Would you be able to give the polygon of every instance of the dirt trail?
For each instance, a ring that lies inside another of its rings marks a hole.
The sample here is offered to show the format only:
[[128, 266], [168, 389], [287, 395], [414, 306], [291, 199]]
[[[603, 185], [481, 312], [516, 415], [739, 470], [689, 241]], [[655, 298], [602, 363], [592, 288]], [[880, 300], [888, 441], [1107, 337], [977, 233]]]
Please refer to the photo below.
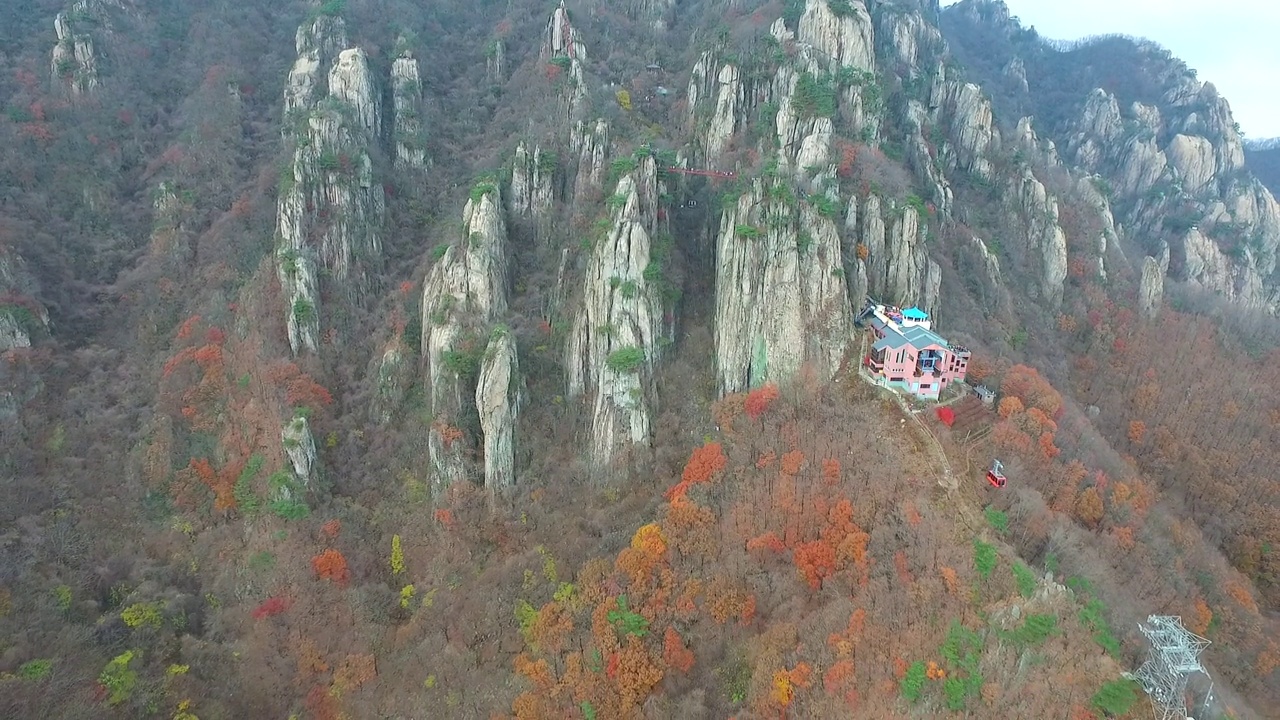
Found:
[[[909, 418], [928, 440], [927, 444], [941, 475], [936, 482], [944, 489], [960, 521], [967, 525], [970, 531], [977, 532], [982, 528], [975, 509], [958, 495], [961, 477], [956, 474], [946, 453], [939, 439], [921, 418], [919, 413], [913, 410], [901, 394], [878, 385], [865, 369], [861, 359], [865, 357], [867, 337], [865, 333], [860, 334], [856, 373], [858, 378], [869, 385], [888, 392], [902, 412], [905, 418]], [[970, 462], [966, 461], [965, 476], [967, 476], [971, 466]], [[961, 398], [953, 398], [948, 404]]]

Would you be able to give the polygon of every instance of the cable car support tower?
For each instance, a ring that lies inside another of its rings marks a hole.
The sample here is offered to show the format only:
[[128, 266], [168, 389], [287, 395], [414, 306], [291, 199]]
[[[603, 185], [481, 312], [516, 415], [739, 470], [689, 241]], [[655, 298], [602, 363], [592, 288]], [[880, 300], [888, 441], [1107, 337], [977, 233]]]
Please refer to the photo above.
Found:
[[1189, 718], [1185, 702], [1185, 693], [1189, 676], [1195, 673], [1206, 673], [1198, 658], [1210, 641], [1191, 632], [1183, 626], [1180, 617], [1150, 615], [1145, 624], [1139, 622], [1139, 629], [1151, 643], [1151, 654], [1143, 665], [1130, 677], [1141, 685], [1150, 698], [1155, 720], [1183, 720]]

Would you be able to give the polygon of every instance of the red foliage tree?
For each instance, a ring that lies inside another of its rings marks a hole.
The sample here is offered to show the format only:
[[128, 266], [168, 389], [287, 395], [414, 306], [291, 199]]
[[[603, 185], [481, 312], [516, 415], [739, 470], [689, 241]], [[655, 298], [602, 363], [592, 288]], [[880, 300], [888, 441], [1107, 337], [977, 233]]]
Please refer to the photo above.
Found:
[[823, 579], [834, 573], [836, 566], [836, 556], [835, 549], [827, 543], [820, 540], [815, 540], [797, 546], [794, 550], [793, 557], [796, 567], [812, 590], [819, 589]]
[[292, 603], [287, 598], [278, 596], [267, 599], [251, 612], [251, 616], [256, 620], [260, 620], [278, 615], [286, 611]]
[[333, 400], [332, 396], [327, 389], [315, 382], [310, 375], [303, 374], [292, 379], [289, 384], [286, 395], [286, 402], [295, 406], [305, 406], [317, 409], [332, 404]]
[[769, 383], [748, 392], [743, 407], [745, 413], [753, 420], [758, 420], [774, 400], [778, 398], [779, 392], [776, 385]]
[[664, 635], [664, 648], [663, 657], [668, 666], [687, 674], [695, 661], [694, 654], [686, 646], [683, 640], [673, 627], [667, 626]]

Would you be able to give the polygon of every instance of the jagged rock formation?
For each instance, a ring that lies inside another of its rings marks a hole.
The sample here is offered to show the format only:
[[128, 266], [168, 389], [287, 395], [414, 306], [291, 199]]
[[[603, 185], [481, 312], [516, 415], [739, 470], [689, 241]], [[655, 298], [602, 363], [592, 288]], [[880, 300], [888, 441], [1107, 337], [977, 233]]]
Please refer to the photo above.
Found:
[[985, 242], [976, 236], [971, 236], [971, 244], [981, 261], [985, 276], [986, 285], [993, 288], [998, 288], [1002, 286], [1003, 282], [998, 258], [992, 253]]
[[554, 202], [554, 178], [557, 168], [557, 159], [555, 154], [535, 145], [531, 153], [526, 144], [522, 141], [517, 147], [513, 161], [509, 196], [510, 212], [519, 217], [541, 219], [549, 216]]
[[932, 313], [938, 311], [941, 286], [941, 267], [929, 258], [925, 237], [928, 229], [921, 221], [920, 208], [913, 204], [885, 201], [875, 195], [869, 195], [858, 208], [854, 199], [850, 202], [851, 215], [856, 212], [856, 236], [860, 245], [866, 249], [867, 292], [879, 300], [904, 306], [916, 305]]
[[376, 362], [376, 386], [371, 407], [371, 416], [375, 422], [384, 424], [390, 422], [404, 397], [412, 379], [412, 364], [406, 361], [410, 350], [405, 344], [402, 337], [396, 336], [386, 347], [381, 356]]
[[396, 164], [401, 167], [420, 170], [425, 168], [427, 162], [422, 101], [422, 88], [418, 62], [409, 51], [404, 51], [394, 61], [391, 71], [394, 121], [392, 130]]
[[719, 392], [723, 394], [793, 377], [805, 363], [810, 364], [822, 379], [830, 377], [838, 367], [851, 339], [852, 330], [849, 299], [844, 276], [840, 237], [830, 211], [835, 202], [825, 196], [813, 203], [797, 201], [784, 180], [757, 180], [723, 216], [717, 243], [715, 342]]
[[1123, 258], [1119, 243], [1119, 229], [1116, 225], [1109, 201], [1097, 188], [1096, 178], [1088, 177], [1078, 179], [1075, 189], [1077, 199], [1086, 206], [1094, 210], [1102, 228], [1093, 242], [1093, 251], [1096, 255], [1096, 262], [1092, 269], [1096, 278], [1105, 281], [1107, 278], [1106, 261], [1107, 253], [1113, 250]]
[[[97, 58], [93, 36], [76, 28], [67, 14], [58, 12], [54, 22], [57, 41], [52, 51], [51, 61], [52, 77], [72, 96], [82, 96], [94, 90], [99, 84]], [[89, 0], [82, 0], [73, 7], [72, 16], [89, 18], [91, 10]]]
[[828, 0], [807, 0], [805, 9], [799, 20], [797, 34], [798, 41], [810, 45], [821, 56], [828, 59], [827, 69], [831, 71], [844, 67], [872, 71], [875, 67], [875, 60], [872, 21], [862, 0], [852, 0], [842, 3], [846, 10], [837, 14]]
[[647, 22], [657, 31], [666, 31], [674, 18], [674, 11], [678, 0], [627, 0], [625, 6], [628, 17]]
[[577, 172], [574, 185], [574, 199], [578, 200], [589, 197], [594, 189], [599, 189], [603, 181], [606, 164], [606, 159], [610, 152], [609, 124], [603, 119], [598, 119], [591, 123], [578, 121], [570, 135], [570, 148], [577, 157]]
[[1159, 261], [1151, 256], [1144, 257], [1139, 289], [1138, 302], [1141, 314], [1149, 319], [1157, 316], [1163, 296], [1163, 280], [1164, 274]]
[[360, 48], [341, 49], [348, 43], [342, 18], [321, 16], [299, 28], [296, 38], [298, 56], [285, 89], [285, 139], [293, 146], [292, 159], [280, 182], [277, 216], [278, 230], [277, 260], [278, 275], [287, 305], [288, 336], [293, 353], [317, 352], [320, 330], [319, 280], [322, 268], [345, 295], [356, 299], [369, 289], [381, 262], [381, 232], [385, 203], [383, 187], [374, 181], [372, 163], [368, 151], [377, 141], [381, 127], [381, 99], [365, 53]]
[[661, 292], [650, 269], [657, 226], [657, 168], [652, 156], [644, 156], [620, 179], [608, 204], [612, 210], [611, 224], [606, 234], [594, 243], [583, 280], [582, 299], [574, 317], [566, 349], [569, 397], [588, 396], [592, 402], [589, 458], [597, 468], [610, 464], [628, 445], [647, 445], [651, 435], [654, 369], [659, 359], [664, 328]]
[[183, 265], [189, 261], [192, 254], [191, 235], [185, 224], [190, 207], [179, 198], [172, 183], [167, 181], [162, 181], [157, 186], [153, 194], [152, 231], [150, 241], [150, 251], [152, 256], [176, 265]]
[[[282, 443], [292, 468], [295, 479], [300, 482], [302, 488], [313, 488], [317, 466], [317, 452], [307, 418], [303, 416], [296, 416], [284, 425], [281, 434]], [[272, 500], [289, 500], [294, 498], [289, 497], [290, 487], [285, 483], [274, 490], [283, 493], [283, 497], [273, 497]]]
[[1068, 148], [1076, 163], [1090, 172], [1099, 172], [1110, 178], [1120, 196], [1132, 206], [1128, 214], [1136, 227], [1147, 232], [1173, 231], [1175, 276], [1193, 282], [1247, 306], [1276, 308], [1278, 290], [1264, 282], [1274, 271], [1280, 240], [1280, 207], [1265, 187], [1253, 177], [1243, 176], [1243, 149], [1224, 102], [1211, 85], [1189, 80], [1166, 93], [1161, 108], [1134, 102], [1126, 118], [1113, 95], [1097, 88], [1088, 96]]
[[567, 84], [566, 99], [567, 115], [570, 119], [577, 118], [585, 106], [588, 93], [583, 66], [586, 60], [586, 47], [571, 24], [569, 13], [562, 1], [553, 13], [544, 36], [541, 54], [542, 59], [558, 68], [558, 72]]
[[500, 84], [505, 78], [505, 41], [501, 38], [495, 38], [486, 49], [486, 80], [492, 85]]
[[[705, 51], [693, 68], [688, 90], [690, 119], [699, 142], [701, 157], [712, 159], [720, 154], [738, 127], [742, 110], [744, 90], [738, 68], [731, 64], [725, 64], [715, 69], [715, 52]], [[702, 111], [699, 101], [703, 98], [714, 98], [714, 109], [704, 121], [698, 118]]]
[[[1001, 2], [966, 0], [943, 11], [943, 22], [971, 56], [988, 58], [1023, 78], [1015, 84], [1006, 83], [1005, 103], [1055, 119], [1044, 127], [1058, 138], [1063, 159], [1074, 176], [1098, 175], [1109, 187], [1107, 215], [1114, 214], [1110, 227], [1125, 229], [1109, 239], [1137, 243], [1142, 256], [1153, 253], [1158, 242], [1167, 241], [1173, 252], [1168, 274], [1219, 294], [1243, 306], [1280, 311], [1280, 284], [1275, 277], [1280, 246], [1280, 209], [1270, 191], [1245, 169], [1244, 145], [1227, 104], [1212, 84], [1199, 81], [1193, 72], [1153, 42], [1112, 39], [1072, 49], [1069, 55], [1025, 33]], [[1075, 71], [1058, 76], [1065, 62], [1085, 69], [1109, 66], [1120, 52], [1133, 60], [1135, 78]]]
[[1006, 205], [1020, 219], [1025, 232], [1025, 251], [1037, 280], [1027, 289], [1031, 297], [1036, 298], [1048, 309], [1057, 309], [1062, 303], [1067, 267], [1066, 235], [1058, 223], [1059, 211], [1058, 200], [1050, 194], [1029, 168], [1024, 168], [1021, 174], [1010, 181]]
[[499, 327], [492, 335], [482, 361], [476, 389], [475, 402], [480, 421], [484, 447], [484, 474], [486, 487], [494, 491], [507, 491], [515, 484], [514, 468], [515, 429], [522, 399], [522, 392], [516, 344], [509, 332]]
[[461, 417], [473, 407], [480, 412], [480, 430], [486, 451], [493, 449], [495, 456], [485, 458], [485, 483], [491, 490], [510, 486], [513, 475], [510, 452], [518, 403], [509, 392], [503, 405], [495, 383], [505, 374], [510, 388], [518, 368], [514, 345], [505, 331], [489, 331], [507, 312], [507, 234], [500, 191], [494, 183], [482, 182], [474, 188], [463, 212], [463, 241], [449, 246], [429, 272], [424, 289], [422, 310], [423, 324], [422, 355], [428, 362], [428, 390], [436, 422], [430, 431], [429, 446], [433, 491], [438, 499], [451, 484], [466, 480], [470, 474], [465, 458]]

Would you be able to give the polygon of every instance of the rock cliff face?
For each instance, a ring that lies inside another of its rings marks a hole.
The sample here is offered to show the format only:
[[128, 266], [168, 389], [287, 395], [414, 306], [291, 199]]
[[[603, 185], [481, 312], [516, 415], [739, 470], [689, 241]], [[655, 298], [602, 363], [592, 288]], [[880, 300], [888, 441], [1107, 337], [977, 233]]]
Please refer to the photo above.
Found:
[[17, 253], [0, 244], [0, 352], [31, 347], [34, 334], [49, 331], [50, 321], [47, 311], [35, 298], [37, 288], [35, 282], [28, 272], [24, 261]]
[[541, 56], [543, 60], [558, 68], [555, 72], [567, 88], [565, 92], [567, 115], [570, 119], [578, 118], [585, 107], [588, 97], [588, 92], [584, 70], [584, 64], [587, 58], [585, 45], [570, 21], [570, 16], [563, 1], [554, 11], [544, 34]]
[[493, 333], [484, 354], [477, 383], [475, 401], [483, 438], [485, 486], [493, 491], [504, 492], [514, 486], [515, 430], [523, 395], [519, 371], [516, 343], [509, 333], [500, 328]]
[[1107, 176], [1130, 209], [1127, 215], [1137, 230], [1158, 236], [1172, 231], [1175, 277], [1191, 281], [1249, 307], [1265, 307], [1276, 311], [1280, 290], [1265, 282], [1276, 269], [1276, 252], [1280, 245], [1280, 207], [1265, 187], [1251, 176], [1243, 175], [1243, 150], [1227, 107], [1211, 85], [1189, 80], [1166, 92], [1159, 108], [1134, 102], [1125, 115], [1113, 95], [1097, 88], [1088, 97], [1068, 147], [1072, 157], [1081, 168]]
[[608, 203], [612, 219], [606, 235], [595, 242], [586, 266], [581, 303], [574, 315], [565, 356], [569, 397], [586, 396], [592, 404], [590, 460], [598, 468], [609, 466], [628, 445], [647, 445], [650, 440], [654, 399], [653, 374], [660, 355], [664, 334], [662, 296], [652, 270], [654, 237], [658, 227], [656, 163], [650, 155], [634, 159], [634, 167], [620, 179]]
[[[314, 486], [317, 463], [317, 452], [307, 417], [296, 416], [284, 425], [281, 435], [282, 443], [296, 479], [304, 490]], [[272, 490], [279, 494], [271, 500], [292, 500], [289, 484], [282, 484]]]
[[[866, 249], [867, 292], [879, 300], [904, 306], [916, 305], [931, 313], [938, 312], [941, 286], [941, 267], [929, 257], [925, 238], [927, 231], [916, 205], [886, 201], [875, 195], [869, 195], [857, 209], [856, 236], [860, 245]], [[851, 207], [855, 207], [856, 200], [852, 200]]]
[[797, 200], [784, 179], [758, 180], [723, 214], [717, 244], [715, 339], [719, 393], [733, 393], [768, 382], [790, 379], [807, 363], [825, 380], [838, 368], [851, 339], [852, 328], [839, 234], [830, 212], [835, 203], [825, 196], [813, 203]]
[[593, 190], [598, 190], [603, 182], [607, 156], [610, 152], [610, 136], [608, 123], [602, 119], [598, 119], [591, 123], [578, 121], [570, 135], [571, 150], [577, 157], [577, 172], [574, 184], [574, 194], [575, 200], [589, 197]]
[[299, 29], [296, 39], [298, 57], [285, 90], [285, 139], [292, 147], [292, 161], [281, 177], [277, 212], [278, 242], [277, 248], [278, 274], [285, 298], [289, 340], [294, 353], [317, 352], [321, 322], [319, 283], [322, 269], [343, 295], [357, 299], [369, 289], [381, 262], [381, 229], [385, 204], [383, 187], [374, 181], [369, 149], [377, 142], [381, 126], [380, 98], [365, 54], [360, 48], [341, 49], [347, 42], [342, 19], [323, 16]]
[[1045, 307], [1056, 310], [1062, 303], [1067, 267], [1066, 235], [1058, 223], [1059, 211], [1058, 200], [1050, 194], [1029, 168], [1024, 168], [1021, 174], [1010, 181], [1006, 204], [1011, 213], [1017, 213], [1025, 231], [1025, 250], [1029, 265], [1039, 277], [1027, 289], [1031, 297], [1040, 299]]
[[396, 164], [401, 167], [419, 170], [424, 169], [427, 163], [425, 126], [423, 116], [422, 89], [418, 61], [406, 50], [393, 63], [391, 73], [393, 96], [394, 119], [392, 131], [395, 150]]
[[557, 159], [554, 153], [547, 151], [536, 145], [530, 150], [522, 141], [517, 147], [513, 161], [509, 197], [510, 210], [516, 217], [543, 219], [550, 214], [554, 201], [554, 178], [557, 168]]
[[[690, 119], [695, 126], [694, 131], [698, 139], [700, 157], [713, 159], [721, 153], [736, 130], [744, 113], [744, 90], [738, 68], [731, 64], [718, 65], [715, 52], [705, 51], [693, 68], [688, 91]], [[706, 107], [713, 107], [709, 114], [701, 103], [705, 98]]]
[[[57, 41], [52, 51], [51, 62], [52, 76], [70, 96], [82, 96], [94, 90], [99, 84], [97, 56], [92, 35], [74, 25], [66, 13], [58, 13], [54, 22]], [[81, 17], [88, 17], [89, 3], [82, 1], [77, 4], [74, 13]]]
[[810, 45], [819, 55], [828, 59], [827, 68], [830, 72], [843, 67], [872, 71], [875, 67], [875, 58], [872, 21], [862, 0], [850, 0], [841, 4], [846, 8], [838, 14], [828, 0], [806, 0], [804, 11], [798, 22], [797, 41]]
[[677, 0], [626, 0], [625, 5], [627, 13], [632, 18], [646, 22], [657, 31], [664, 31], [669, 28], [674, 17]]
[[1158, 260], [1150, 256], [1145, 256], [1143, 263], [1138, 297], [1140, 313], [1147, 318], [1154, 318], [1158, 314], [1163, 295], [1163, 283], [1164, 273]]
[[376, 386], [371, 407], [371, 417], [375, 422], [384, 424], [390, 422], [404, 397], [412, 379], [412, 365], [407, 359], [411, 350], [405, 345], [403, 338], [396, 336], [384, 349], [381, 356], [376, 362]]
[[[1169, 276], [1198, 285], [1246, 307], [1280, 311], [1280, 282], [1275, 278], [1276, 258], [1280, 250], [1280, 208], [1268, 190], [1245, 168], [1243, 143], [1228, 105], [1212, 84], [1199, 81], [1192, 71], [1161, 48], [1148, 42], [1112, 40], [1074, 48], [1069, 55], [1028, 36], [1000, 2], [967, 0], [944, 10], [943, 24], [959, 43], [977, 43], [963, 49], [971, 56], [987, 56], [1007, 69], [1016, 66], [1022, 82], [1005, 85], [1004, 101], [1036, 116], [1052, 118], [1043, 128], [1059, 141], [1065, 168], [1077, 177], [1096, 175], [1109, 187], [1106, 212], [1113, 230], [1109, 254], [1132, 242], [1138, 257], [1154, 253], [1160, 241], [1171, 244]], [[1130, 77], [1098, 72], [1117, 52], [1131, 59]], [[1088, 70], [1063, 72], [1063, 65], [1073, 63]]]
[[[493, 490], [512, 484], [511, 449], [518, 402], [510, 392], [504, 406], [498, 380], [505, 376], [508, 388], [514, 387], [518, 366], [514, 346], [506, 331], [494, 327], [506, 314], [508, 301], [507, 234], [500, 193], [495, 183], [483, 182], [477, 185], [463, 211], [463, 240], [450, 246], [429, 271], [424, 289], [422, 310], [423, 324], [422, 355], [427, 360], [429, 397], [436, 422], [430, 431], [429, 448], [433, 489], [437, 498], [454, 483], [468, 480], [470, 472], [466, 459], [465, 416], [478, 409], [480, 417], [479, 432], [485, 449], [485, 484]], [[496, 453], [492, 458], [486, 452], [491, 449]]]

